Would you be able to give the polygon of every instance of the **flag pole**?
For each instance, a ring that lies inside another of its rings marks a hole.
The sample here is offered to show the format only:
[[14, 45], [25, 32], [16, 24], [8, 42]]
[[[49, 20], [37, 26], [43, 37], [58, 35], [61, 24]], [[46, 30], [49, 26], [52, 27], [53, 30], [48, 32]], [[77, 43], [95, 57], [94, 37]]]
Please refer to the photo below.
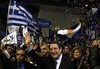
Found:
[[7, 17], [6, 29], [6, 36], [7, 34], [7, 27], [8, 29], [7, 24], [9, 20], [9, 16], [8, 18], [11, 6], [11, 0], [9, 0], [8, 10]]
[[8, 17], [10, 9], [9, 8], [11, 8], [11, 0], [9, 0], [8, 9], [7, 16], [6, 28], [6, 41], [7, 39], [7, 33], [8, 35], [7, 31], [8, 33], [7, 28], [8, 28], [7, 25], [9, 18]]

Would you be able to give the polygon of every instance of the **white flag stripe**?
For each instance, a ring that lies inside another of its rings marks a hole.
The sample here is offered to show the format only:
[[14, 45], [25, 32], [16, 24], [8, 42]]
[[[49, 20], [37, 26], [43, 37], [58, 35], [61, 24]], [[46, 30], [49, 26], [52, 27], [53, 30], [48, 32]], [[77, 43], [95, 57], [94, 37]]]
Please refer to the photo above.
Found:
[[81, 23], [72, 31], [74, 32], [78, 31], [81, 27]]
[[31, 24], [30, 28], [31, 26], [37, 29], [37, 27], [31, 23], [30, 26]]
[[36, 25], [37, 25], [37, 22], [33, 21], [31, 22]]
[[57, 34], [64, 35], [72, 34], [78, 31], [81, 27], [81, 23], [74, 29], [72, 29], [68, 30], [70, 29], [59, 30], [58, 29]]
[[7, 17], [12, 18], [23, 19], [24, 21], [25, 18], [21, 16], [15, 15], [10, 15]]
[[36, 31], [35, 27], [34, 30], [33, 28], [29, 26], [29, 29], [33, 30], [32, 31]]

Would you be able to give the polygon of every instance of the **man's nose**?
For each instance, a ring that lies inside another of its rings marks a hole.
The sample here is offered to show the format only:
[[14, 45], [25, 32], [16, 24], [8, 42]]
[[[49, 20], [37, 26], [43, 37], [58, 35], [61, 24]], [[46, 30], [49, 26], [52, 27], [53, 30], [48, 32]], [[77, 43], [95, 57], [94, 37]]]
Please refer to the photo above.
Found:
[[52, 49], [51, 52], [55, 52], [55, 49]]

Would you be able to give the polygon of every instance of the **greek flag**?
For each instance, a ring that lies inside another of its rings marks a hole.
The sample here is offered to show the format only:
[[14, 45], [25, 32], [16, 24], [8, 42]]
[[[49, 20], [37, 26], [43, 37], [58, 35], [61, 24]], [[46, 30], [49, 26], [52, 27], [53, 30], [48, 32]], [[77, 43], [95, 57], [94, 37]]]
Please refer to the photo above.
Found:
[[[8, 15], [8, 21], [7, 22], [8, 30], [9, 34], [11, 31], [11, 33], [15, 31], [18, 31], [19, 27], [24, 26], [28, 28], [28, 31], [32, 34], [36, 34], [34, 35], [38, 34], [37, 29], [38, 29], [37, 24], [33, 19], [32, 15], [29, 13], [27, 9], [22, 6], [22, 5], [17, 2], [13, 0], [11, 2], [11, 4], [9, 4]], [[13, 29], [13, 30], [12, 31], [12, 29]]]

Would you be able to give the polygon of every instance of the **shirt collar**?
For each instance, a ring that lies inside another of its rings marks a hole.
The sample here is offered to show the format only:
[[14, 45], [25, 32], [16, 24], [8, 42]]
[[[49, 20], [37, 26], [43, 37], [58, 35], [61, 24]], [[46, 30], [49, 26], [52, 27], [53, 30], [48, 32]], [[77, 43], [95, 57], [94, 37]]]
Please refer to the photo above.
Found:
[[56, 61], [58, 63], [60, 63], [62, 58], [62, 53], [60, 56]]

